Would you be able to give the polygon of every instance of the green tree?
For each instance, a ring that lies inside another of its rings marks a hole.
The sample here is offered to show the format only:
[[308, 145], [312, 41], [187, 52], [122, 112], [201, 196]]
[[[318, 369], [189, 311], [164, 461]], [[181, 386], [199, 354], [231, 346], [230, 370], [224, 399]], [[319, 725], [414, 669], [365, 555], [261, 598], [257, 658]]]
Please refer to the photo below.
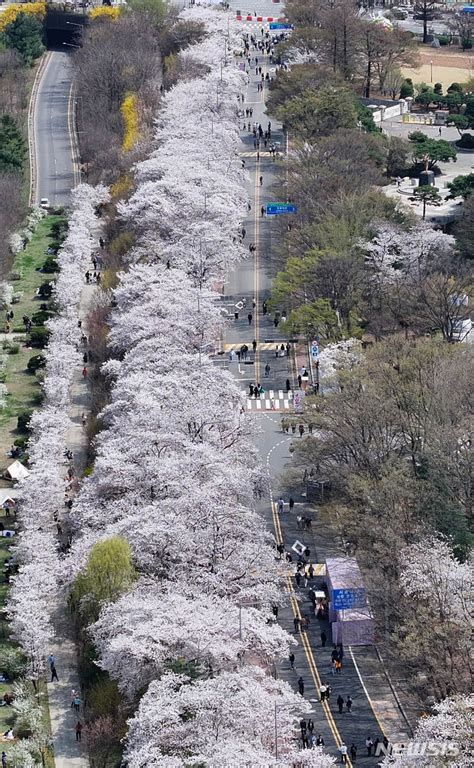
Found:
[[442, 99], [444, 100], [442, 96], [431, 89], [423, 90], [416, 96], [415, 101], [417, 103], [425, 106], [429, 106], [431, 104], [438, 104]]
[[455, 126], [461, 136], [463, 131], [469, 129], [470, 123], [469, 118], [464, 115], [457, 114], [450, 116], [449, 121], [450, 123]]
[[403, 82], [401, 86], [400, 93], [400, 98], [414, 97], [414, 89], [413, 82], [411, 78], [406, 78]]
[[27, 150], [25, 141], [20, 131], [13, 118], [8, 115], [5, 115], [0, 118], [0, 172], [5, 173], [20, 173], [22, 172]]
[[435, 169], [438, 162], [447, 162], [452, 159], [456, 161], [457, 152], [450, 142], [442, 139], [438, 140], [432, 139], [418, 130], [409, 134], [408, 137], [413, 146], [412, 152], [414, 161], [424, 161], [426, 168]]
[[428, 185], [422, 185], [414, 189], [413, 195], [410, 199], [418, 202], [422, 202], [423, 208], [422, 218], [425, 219], [427, 205], [434, 206], [440, 206], [442, 201], [438, 188]]
[[455, 224], [454, 231], [458, 248], [462, 256], [467, 259], [474, 259], [474, 194], [467, 199], [462, 208], [462, 218]]
[[448, 183], [448, 187], [450, 191], [449, 199], [452, 199], [456, 197], [462, 197], [466, 199], [474, 193], [474, 173], [455, 177], [453, 181]]
[[332, 309], [329, 301], [325, 299], [319, 299], [302, 305], [290, 313], [286, 322], [285, 327], [291, 335], [300, 335], [307, 339], [315, 337], [326, 343], [340, 340], [342, 336], [341, 329], [336, 312]]
[[281, 108], [279, 115], [285, 125], [302, 138], [310, 140], [320, 136], [326, 136], [332, 134], [339, 128], [354, 128], [357, 124], [357, 114], [353, 94], [346, 88], [323, 87], [318, 92], [312, 91], [307, 91], [289, 101]]
[[95, 544], [90, 553], [86, 567], [76, 578], [72, 593], [73, 601], [88, 624], [96, 620], [104, 603], [114, 601], [129, 588], [135, 579], [136, 573], [132, 561], [132, 556], [130, 546], [127, 540], [119, 536], [115, 536]]
[[17, 51], [26, 65], [31, 66], [35, 60], [44, 52], [44, 46], [42, 40], [43, 29], [41, 21], [31, 15], [19, 13], [15, 20], [6, 27], [4, 33], [4, 38], [6, 46]]

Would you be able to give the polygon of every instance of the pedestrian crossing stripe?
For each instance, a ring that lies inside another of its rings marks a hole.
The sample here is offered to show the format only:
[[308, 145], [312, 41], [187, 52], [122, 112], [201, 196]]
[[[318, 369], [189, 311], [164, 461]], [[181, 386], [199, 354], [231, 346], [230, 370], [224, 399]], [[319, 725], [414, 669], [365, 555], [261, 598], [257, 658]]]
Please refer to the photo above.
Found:
[[[254, 151], [249, 151], [247, 152], [240, 152], [239, 155], [241, 157], [256, 157], [258, 152]], [[260, 158], [263, 156], [271, 156], [271, 153], [267, 150], [263, 150], [265, 151], [260, 151]]]
[[243, 393], [246, 397], [246, 404], [245, 409], [248, 411], [258, 412], [259, 411], [272, 411], [293, 410], [293, 391], [285, 392], [282, 390], [270, 390], [265, 392], [262, 396], [256, 398], [249, 395], [248, 391], [244, 391]]
[[[280, 356], [286, 356], [286, 350], [281, 351], [281, 342], [278, 344], [276, 341], [267, 343], [266, 342], [258, 343], [257, 348], [258, 351], [272, 351], [274, 354], [278, 345], [279, 357]], [[232, 351], [237, 352], [241, 346], [245, 344], [249, 347], [248, 354], [252, 354], [252, 341], [246, 342], [237, 342], [233, 344], [229, 343], [224, 343], [224, 351], [228, 352]], [[281, 354], [283, 351], [285, 354]]]

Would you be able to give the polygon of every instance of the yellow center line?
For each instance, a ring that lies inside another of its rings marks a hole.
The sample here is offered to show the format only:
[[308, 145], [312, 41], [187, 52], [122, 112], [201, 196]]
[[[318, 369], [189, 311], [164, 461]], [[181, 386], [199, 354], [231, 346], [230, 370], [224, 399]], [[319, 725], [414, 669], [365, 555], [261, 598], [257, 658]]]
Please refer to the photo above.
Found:
[[260, 358], [258, 346], [259, 338], [259, 317], [258, 313], [259, 309], [258, 303], [259, 303], [258, 295], [259, 287], [259, 236], [260, 214], [259, 208], [260, 206], [260, 194], [259, 177], [260, 163], [257, 159], [255, 174], [255, 188], [254, 211], [255, 241], [256, 248], [254, 258], [254, 297], [256, 304], [254, 309], [255, 335], [254, 337], [257, 342], [257, 348], [255, 354], [255, 383], [260, 383]]
[[[306, 631], [300, 630], [301, 641], [304, 648], [310, 671], [318, 696], [321, 684], [321, 680], [310, 643]], [[326, 700], [321, 703], [329, 726], [334, 738], [337, 747], [339, 747], [343, 742], [328, 703]], [[277, 543], [283, 543], [283, 537], [280, 518], [277, 511], [277, 503], [271, 502], [272, 515]], [[294, 616], [302, 619], [299, 606], [290, 576], [286, 579], [287, 583], [287, 587]], [[347, 754], [347, 765], [352, 768], [352, 764]]]

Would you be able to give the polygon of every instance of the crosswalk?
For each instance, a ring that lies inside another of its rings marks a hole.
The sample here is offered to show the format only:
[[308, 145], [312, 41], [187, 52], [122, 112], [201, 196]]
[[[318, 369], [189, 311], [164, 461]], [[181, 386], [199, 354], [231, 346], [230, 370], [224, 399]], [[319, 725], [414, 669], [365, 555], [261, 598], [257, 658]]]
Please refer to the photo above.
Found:
[[242, 392], [246, 399], [246, 411], [258, 412], [273, 411], [293, 411], [293, 391], [288, 392], [281, 390], [270, 390], [266, 391], [259, 397], [250, 397], [248, 390]]
[[[259, 342], [257, 348], [259, 352], [266, 351], [271, 351], [275, 354], [277, 346], [278, 348], [278, 356], [282, 357], [286, 356], [286, 350], [281, 350], [281, 346], [282, 342], [278, 344], [274, 341], [270, 342]], [[224, 343], [224, 351], [229, 352], [233, 351], [236, 352], [242, 345], [246, 344], [249, 348], [248, 354], [250, 354], [252, 347], [252, 340], [247, 342], [241, 342], [232, 344], [228, 343]]]

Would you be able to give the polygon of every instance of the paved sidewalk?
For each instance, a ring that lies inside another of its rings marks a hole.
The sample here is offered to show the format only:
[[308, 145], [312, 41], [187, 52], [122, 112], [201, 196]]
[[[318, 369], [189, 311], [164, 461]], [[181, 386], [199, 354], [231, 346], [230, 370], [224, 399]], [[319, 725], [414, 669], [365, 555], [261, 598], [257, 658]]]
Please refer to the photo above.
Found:
[[55, 621], [56, 637], [55, 641], [50, 647], [50, 651], [56, 658], [56, 667], [60, 681], [47, 684], [56, 768], [87, 768], [89, 764], [86, 747], [83, 734], [81, 743], [76, 742], [75, 726], [79, 719], [83, 725], [82, 702], [79, 714], [71, 705], [72, 701], [72, 690], [80, 690], [77, 668], [77, 656], [71, 624], [64, 608], [64, 602], [58, 600], [55, 613]]
[[[89, 764], [85, 734], [83, 730], [81, 744], [76, 741], [75, 727], [78, 720], [84, 725], [82, 702], [79, 714], [71, 706], [73, 688], [78, 691], [81, 698], [77, 652], [71, 620], [67, 612], [65, 595], [60, 595], [53, 615], [56, 634], [55, 640], [49, 651], [55, 656], [59, 682], [48, 683], [49, 706], [56, 768], [88, 768]], [[90, 395], [87, 381], [82, 374], [82, 367], [78, 366], [74, 374], [70, 390], [70, 407], [69, 414], [73, 423], [67, 434], [66, 447], [74, 453], [74, 466], [76, 477], [80, 478], [86, 465], [88, 444], [86, 432], [82, 425], [82, 414], [88, 414], [90, 410]], [[97, 284], [84, 284], [79, 305], [79, 317], [84, 321], [94, 298]]]

